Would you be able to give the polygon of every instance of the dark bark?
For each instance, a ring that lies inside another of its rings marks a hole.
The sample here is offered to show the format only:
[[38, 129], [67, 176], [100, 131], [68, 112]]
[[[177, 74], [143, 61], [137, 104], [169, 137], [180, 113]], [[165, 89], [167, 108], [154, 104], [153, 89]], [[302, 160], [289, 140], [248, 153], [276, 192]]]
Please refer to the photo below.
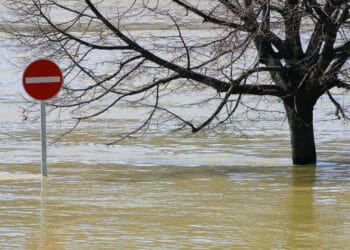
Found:
[[314, 135], [313, 122], [313, 104], [300, 106], [296, 111], [296, 107], [285, 102], [285, 107], [289, 123], [291, 139], [292, 159], [294, 164], [298, 165], [315, 164], [316, 162], [316, 151]]

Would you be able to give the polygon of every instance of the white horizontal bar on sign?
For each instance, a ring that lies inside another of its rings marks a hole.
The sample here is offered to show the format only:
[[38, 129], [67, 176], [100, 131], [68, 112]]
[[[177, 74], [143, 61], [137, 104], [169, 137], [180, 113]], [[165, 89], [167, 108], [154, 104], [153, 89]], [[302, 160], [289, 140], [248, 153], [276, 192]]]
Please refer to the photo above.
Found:
[[48, 83], [59, 83], [61, 80], [60, 76], [45, 76], [41, 77], [26, 77], [25, 79], [25, 83], [27, 84], [31, 84]]

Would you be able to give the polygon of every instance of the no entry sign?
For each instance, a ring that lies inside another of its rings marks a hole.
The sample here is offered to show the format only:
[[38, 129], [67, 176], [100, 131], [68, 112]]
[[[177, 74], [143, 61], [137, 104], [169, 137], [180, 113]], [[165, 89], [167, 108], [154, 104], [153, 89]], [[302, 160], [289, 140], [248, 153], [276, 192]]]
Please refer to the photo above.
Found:
[[26, 69], [23, 75], [23, 85], [26, 92], [33, 98], [39, 100], [47, 100], [53, 97], [58, 93], [62, 86], [63, 82], [63, 78], [62, 73], [60, 69], [54, 62], [44, 59], [40, 59], [31, 63]]
[[41, 131], [40, 135], [41, 143], [41, 150], [42, 154], [41, 161], [41, 168], [42, 176], [47, 176], [47, 167], [46, 132], [46, 122], [45, 101], [53, 97], [58, 93], [62, 86], [63, 82], [63, 78], [62, 73], [60, 69], [54, 62], [44, 59], [40, 59], [31, 63], [25, 70], [23, 76], [23, 86], [26, 92], [33, 98], [42, 101], [40, 102], [41, 120]]

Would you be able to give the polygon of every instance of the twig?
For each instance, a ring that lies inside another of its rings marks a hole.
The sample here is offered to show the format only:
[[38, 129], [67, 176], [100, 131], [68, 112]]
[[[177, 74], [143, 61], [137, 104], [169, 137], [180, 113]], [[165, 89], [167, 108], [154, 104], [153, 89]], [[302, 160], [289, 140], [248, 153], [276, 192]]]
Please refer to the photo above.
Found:
[[335, 99], [330, 92], [331, 91], [327, 91], [327, 94], [332, 103], [334, 104], [336, 108], [335, 115], [339, 120], [342, 116], [344, 120], [350, 120], [350, 116], [349, 118], [345, 113], [343, 109], [337, 100], [335, 100]]

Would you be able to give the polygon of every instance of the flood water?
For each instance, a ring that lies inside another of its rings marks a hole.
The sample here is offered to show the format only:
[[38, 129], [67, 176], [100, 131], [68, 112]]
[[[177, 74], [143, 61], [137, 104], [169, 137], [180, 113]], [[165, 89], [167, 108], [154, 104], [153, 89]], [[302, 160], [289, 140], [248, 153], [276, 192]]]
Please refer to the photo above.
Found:
[[[117, 107], [104, 116], [84, 122], [73, 132], [57, 142], [54, 142], [75, 124], [68, 115], [48, 114], [48, 178], [40, 179], [40, 120], [27, 119], [25, 110], [29, 106], [21, 85], [21, 69], [9, 63], [7, 56], [12, 57], [2, 45], [0, 61], [0, 177], [0, 249], [332, 249], [347, 249], [350, 245], [350, 156], [349, 149], [350, 137], [349, 124], [333, 120], [334, 108], [325, 97], [320, 100], [315, 112], [317, 149], [319, 161], [317, 166], [296, 167], [291, 164], [288, 128], [282, 116], [278, 119], [248, 122], [246, 116], [238, 125], [243, 132], [222, 133], [208, 132], [192, 136], [188, 131], [152, 130], [146, 135], [107, 147], [111, 138], [140, 124], [139, 110], [128, 107]], [[334, 95], [342, 103], [349, 103], [350, 99], [345, 95]], [[190, 99], [194, 97], [194, 93], [186, 96]], [[202, 119], [199, 111], [197, 119]]]
[[334, 165], [315, 168], [293, 168], [289, 166], [280, 166], [276, 167], [264, 166], [239, 167], [203, 166], [189, 168], [185, 166], [161, 166], [147, 167], [117, 164], [97, 164], [62, 163], [50, 165], [50, 177], [42, 183], [37, 175], [38, 164], [1, 165], [2, 169], [9, 173], [7, 177], [2, 173], [0, 185], [1, 239], [0, 244], [2, 249], [182, 249], [206, 249], [210, 248], [223, 249], [294, 249], [298, 248], [313, 249], [346, 249], [349, 245], [349, 171], [346, 165]]

